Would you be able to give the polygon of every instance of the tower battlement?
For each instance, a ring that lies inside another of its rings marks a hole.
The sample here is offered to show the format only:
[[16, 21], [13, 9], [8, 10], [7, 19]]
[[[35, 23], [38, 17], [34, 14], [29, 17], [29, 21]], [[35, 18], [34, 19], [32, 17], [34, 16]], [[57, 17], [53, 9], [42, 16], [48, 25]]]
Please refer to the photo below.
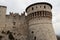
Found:
[[16, 13], [10, 12], [9, 15], [14, 16], [19, 16], [19, 13]]
[[[52, 10], [51, 12], [52, 8], [52, 5], [50, 3], [44, 2], [39, 2], [37, 3], [31, 4], [31, 5], [27, 7], [25, 12], [21, 13], [21, 15], [18, 14], [20, 13], [16, 13], [10, 12], [10, 14], [8, 15], [6, 15], [6, 11], [7, 7], [5, 6], [0, 6], [0, 40], [57, 40], [55, 34], [53, 30], [52, 23]], [[26, 17], [25, 13], [26, 11], [27, 15]]]
[[21, 13], [21, 15], [18, 14], [20, 13], [16, 13], [10, 12], [9, 15], [12, 16], [21, 16], [19, 17], [23, 16], [27, 16], [25, 14], [25, 12]]
[[26, 8], [26, 12], [28, 16], [28, 20], [30, 20], [32, 18], [39, 17], [43, 17], [52, 18], [52, 14], [51, 9], [52, 11], [52, 5], [50, 3], [44, 2], [40, 2], [32, 4]]
[[39, 3], [35, 3], [30, 5], [26, 8], [26, 12], [29, 13], [39, 11], [51, 11], [52, 7], [53, 6], [49, 3], [45, 2], [37, 2]]
[[0, 5], [0, 7], [6, 8], [8, 7], [4, 6]]
[[[52, 8], [52, 5], [50, 3], [44, 2], [37, 2], [39, 3], [35, 3], [30, 5], [26, 8], [27, 17], [28, 21], [29, 33], [30, 34], [29, 37], [30, 37], [29, 40], [57, 40], [55, 34], [53, 30], [52, 23], [52, 10], [51, 12]], [[54, 34], [54, 35], [53, 36], [53, 34]]]
[[[26, 16], [24, 12], [22, 14], [21, 12], [21, 16], [19, 13], [16, 13], [10, 12], [9, 15], [6, 15], [6, 18], [14, 18], [21, 19], [23, 16]], [[24, 17], [24, 18], [25, 18], [26, 17]]]

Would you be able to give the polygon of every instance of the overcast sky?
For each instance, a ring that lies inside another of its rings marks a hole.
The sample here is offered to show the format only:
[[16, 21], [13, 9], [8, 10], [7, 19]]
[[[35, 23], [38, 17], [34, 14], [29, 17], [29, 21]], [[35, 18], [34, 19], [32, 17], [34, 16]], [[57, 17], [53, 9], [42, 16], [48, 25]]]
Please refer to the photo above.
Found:
[[33, 3], [40, 2], [47, 2], [51, 4], [52, 4], [53, 8], [52, 10], [53, 18], [53, 25], [55, 32], [57, 35], [60, 34], [60, 11], [59, 13], [60, 9], [60, 0], [0, 0], [0, 5], [8, 6], [7, 7], [7, 13], [5, 14], [9, 14], [9, 12], [14, 12], [15, 14], [15, 12], [20, 14], [21, 13], [26, 10], [24, 9], [28, 6]]

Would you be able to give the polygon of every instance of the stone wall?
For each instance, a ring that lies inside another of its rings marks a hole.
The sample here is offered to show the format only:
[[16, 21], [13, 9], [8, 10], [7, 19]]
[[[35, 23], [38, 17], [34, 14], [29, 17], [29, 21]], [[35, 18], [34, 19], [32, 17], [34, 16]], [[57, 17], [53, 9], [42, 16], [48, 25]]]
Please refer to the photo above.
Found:
[[26, 9], [27, 17], [29, 29], [29, 35], [30, 33], [29, 38], [29, 40], [57, 40], [56, 37], [55, 33], [53, 29], [52, 22], [52, 14], [51, 9], [52, 11], [52, 5], [48, 3], [44, 2], [40, 2], [42, 3], [36, 3], [29, 5]]
[[27, 40], [27, 35], [28, 37], [27, 33], [28, 35], [28, 28], [25, 17], [26, 17], [24, 12], [22, 15], [20, 15], [17, 13], [10, 13], [9, 15], [5, 15], [6, 17], [5, 23], [6, 21], [5, 26], [6, 27], [2, 30], [1, 31], [1, 38], [2, 36], [1, 40]]
[[6, 15], [6, 7], [4, 6], [0, 6], [0, 40], [57, 40], [56, 37], [56, 36], [53, 30], [52, 21], [52, 14], [51, 9], [52, 11], [52, 5], [48, 3], [42, 2], [40, 3], [33, 4], [29, 6], [28, 6], [26, 10], [27, 16], [25, 16], [25, 12], [20, 15], [18, 13], [14, 13], [12, 12], [11, 14], [11, 11], [9, 15]]

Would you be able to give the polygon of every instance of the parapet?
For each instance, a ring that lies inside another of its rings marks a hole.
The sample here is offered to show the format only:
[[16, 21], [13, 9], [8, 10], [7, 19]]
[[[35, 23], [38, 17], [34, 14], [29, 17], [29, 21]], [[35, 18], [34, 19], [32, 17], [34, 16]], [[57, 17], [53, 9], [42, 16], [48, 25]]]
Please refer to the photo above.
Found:
[[20, 14], [22, 15], [20, 16], [25, 16], [25, 12], [24, 12]]
[[47, 11], [51, 12], [52, 6], [50, 3], [44, 2], [40, 2], [32, 4], [26, 8], [26, 10], [27, 14], [28, 14], [39, 11]]
[[6, 8], [8, 7], [4, 6], [0, 5], [0, 7]]
[[13, 16], [20, 16], [19, 13], [16, 13], [10, 12], [10, 14], [8, 15]]
[[5, 15], [8, 16], [13, 16], [11, 17], [19, 16], [20, 17], [25, 16], [25, 12], [21, 13], [21, 15], [18, 14], [20, 13], [16, 13], [10, 12], [9, 15]]

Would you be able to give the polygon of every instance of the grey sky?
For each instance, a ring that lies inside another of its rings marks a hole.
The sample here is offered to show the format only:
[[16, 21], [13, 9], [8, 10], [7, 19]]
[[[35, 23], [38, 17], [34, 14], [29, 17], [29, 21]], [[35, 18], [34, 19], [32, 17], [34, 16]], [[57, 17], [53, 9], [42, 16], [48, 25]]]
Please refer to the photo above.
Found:
[[59, 14], [60, 10], [60, 0], [0, 0], [0, 5], [3, 5], [7, 6], [7, 14], [9, 14], [9, 12], [14, 12], [15, 14], [15, 12], [20, 14], [21, 13], [25, 10], [26, 7], [33, 3], [40, 2], [47, 2], [51, 3], [53, 7], [52, 11], [53, 17], [53, 23], [54, 29], [56, 34], [60, 34], [60, 30], [59, 32], [60, 28], [60, 17], [59, 19], [60, 15], [60, 12]]

